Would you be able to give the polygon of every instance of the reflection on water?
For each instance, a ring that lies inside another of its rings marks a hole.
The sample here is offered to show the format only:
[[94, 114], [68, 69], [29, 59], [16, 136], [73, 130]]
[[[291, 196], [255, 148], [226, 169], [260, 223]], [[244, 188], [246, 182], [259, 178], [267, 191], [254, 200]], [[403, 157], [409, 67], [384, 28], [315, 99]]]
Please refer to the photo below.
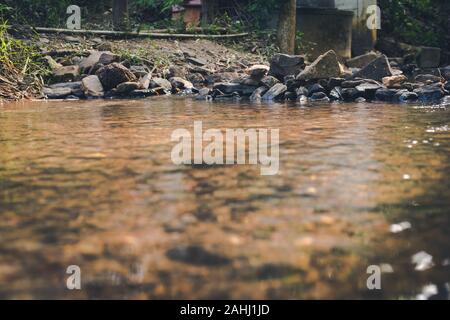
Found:
[[[448, 177], [450, 170], [450, 108], [352, 104], [301, 108], [291, 105], [212, 104], [164, 98], [141, 101], [40, 102], [0, 105], [0, 298], [327, 298], [448, 298], [450, 278], [450, 183]], [[280, 174], [275, 176], [261, 176], [257, 166], [174, 166], [170, 159], [172, 130], [192, 127], [195, 120], [202, 120], [204, 128], [280, 128]], [[82, 291], [66, 290], [66, 267], [79, 264], [82, 271]], [[369, 291], [366, 286], [368, 265], [382, 265], [382, 290]], [[433, 257], [429, 268], [417, 271], [413, 256], [421, 251]], [[400, 230], [394, 225], [408, 222], [411, 227]]]

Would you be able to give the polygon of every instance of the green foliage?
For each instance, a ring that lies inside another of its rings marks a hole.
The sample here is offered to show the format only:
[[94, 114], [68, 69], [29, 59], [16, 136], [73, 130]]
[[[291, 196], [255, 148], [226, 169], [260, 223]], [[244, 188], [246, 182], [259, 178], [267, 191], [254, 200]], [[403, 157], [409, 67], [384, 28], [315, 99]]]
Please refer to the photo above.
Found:
[[172, 8], [173, 5], [175, 5], [179, 4], [183, 2], [183, 0], [136, 0], [136, 4], [141, 7], [146, 8], [159, 9], [163, 11], [167, 11]]
[[440, 21], [439, 0], [380, 0], [380, 4], [382, 11], [383, 32], [390, 34], [403, 41], [413, 44], [422, 45], [439, 46], [441, 34], [440, 28], [446, 25], [446, 21]]
[[245, 9], [250, 17], [252, 18], [252, 24], [257, 28], [261, 30], [267, 27], [268, 23], [273, 19], [274, 11], [275, 13], [279, 6], [279, 0], [249, 0], [249, 1]]
[[30, 45], [21, 40], [9, 36], [7, 32], [7, 22], [0, 22], [0, 80], [0, 88], [1, 98], [15, 99], [19, 98], [24, 94], [38, 92], [43, 82], [42, 77], [48, 75], [50, 72], [49, 68], [41, 61], [41, 55], [38, 47], [34, 45]]

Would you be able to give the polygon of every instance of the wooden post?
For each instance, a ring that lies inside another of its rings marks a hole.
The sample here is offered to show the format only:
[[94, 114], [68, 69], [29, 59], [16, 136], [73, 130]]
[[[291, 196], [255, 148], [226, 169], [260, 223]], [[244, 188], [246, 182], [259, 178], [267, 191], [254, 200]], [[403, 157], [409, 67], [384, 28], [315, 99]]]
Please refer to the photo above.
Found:
[[278, 45], [282, 53], [291, 54], [295, 54], [296, 30], [296, 0], [282, 0], [280, 6], [279, 20], [278, 24], [277, 37]]
[[123, 30], [127, 29], [128, 25], [128, 0], [113, 0], [113, 24], [114, 30]]

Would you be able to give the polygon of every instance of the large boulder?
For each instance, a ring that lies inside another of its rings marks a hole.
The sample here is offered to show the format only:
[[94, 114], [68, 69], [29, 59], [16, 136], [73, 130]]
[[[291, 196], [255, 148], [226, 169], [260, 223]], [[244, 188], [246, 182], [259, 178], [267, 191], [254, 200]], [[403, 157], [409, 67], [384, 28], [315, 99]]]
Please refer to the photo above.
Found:
[[378, 81], [382, 81], [383, 78], [393, 76], [394, 72], [391, 67], [387, 57], [384, 54], [373, 61], [371, 63], [354, 74], [354, 77], [357, 78], [372, 79]]
[[365, 67], [377, 58], [379, 57], [379, 54], [378, 54], [374, 52], [370, 52], [363, 55], [362, 55], [349, 59], [346, 63], [349, 68], [363, 68]]
[[342, 68], [338, 61], [336, 53], [332, 50], [331, 50], [320, 56], [310, 65], [305, 68], [297, 77], [298, 80], [312, 80], [321, 79], [336, 78], [340, 76], [343, 72]]
[[128, 69], [122, 65], [118, 63], [113, 63], [100, 68], [96, 73], [103, 86], [104, 90], [108, 91], [116, 87], [121, 83], [126, 82], [135, 82], [137, 79], [135, 75]]
[[297, 55], [275, 54], [272, 58], [270, 65], [270, 69], [269, 74], [281, 80], [285, 77], [289, 75], [297, 75], [300, 71], [304, 69], [305, 65], [305, 60], [303, 56]]
[[265, 100], [270, 101], [275, 99], [283, 95], [287, 90], [287, 86], [281, 83], [277, 83], [279, 84], [276, 84], [271, 88], [262, 96], [262, 100]]
[[99, 79], [96, 75], [92, 75], [86, 77], [82, 79], [81, 83], [81, 87], [84, 93], [87, 97], [103, 97], [104, 95], [104, 89]]

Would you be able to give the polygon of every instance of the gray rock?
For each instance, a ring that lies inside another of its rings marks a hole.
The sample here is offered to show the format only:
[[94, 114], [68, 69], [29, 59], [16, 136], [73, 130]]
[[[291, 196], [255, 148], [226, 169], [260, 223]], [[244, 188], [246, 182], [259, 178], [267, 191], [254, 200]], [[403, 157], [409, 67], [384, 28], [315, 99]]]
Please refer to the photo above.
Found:
[[268, 88], [266, 86], [262, 86], [260, 87], [259, 87], [254, 91], [250, 97], [250, 101], [260, 101], [262, 100], [262, 96], [268, 91]]
[[420, 74], [415, 77], [415, 81], [417, 82], [426, 83], [435, 83], [443, 81], [441, 80], [443, 79], [439, 76], [437, 76], [429, 74]]
[[113, 63], [103, 67], [99, 69], [96, 73], [103, 86], [104, 90], [110, 90], [116, 87], [121, 83], [126, 82], [136, 82], [137, 80], [136, 76], [128, 69], [122, 65], [118, 63]]
[[399, 90], [382, 88], [376, 91], [376, 95], [375, 95], [377, 100], [385, 102], [392, 102], [395, 100], [395, 96]]
[[446, 96], [442, 98], [440, 102], [440, 104], [447, 106], [450, 105], [450, 96]]
[[363, 68], [354, 75], [355, 78], [372, 79], [377, 81], [381, 81], [385, 77], [389, 77], [395, 74], [392, 69], [386, 56], [382, 55], [373, 61], [368, 65], [364, 68]]
[[168, 77], [169, 78], [177, 77], [181, 78], [185, 78], [187, 74], [186, 69], [180, 66], [172, 66], [169, 68]]
[[238, 82], [243, 85], [254, 86], [259, 86], [260, 82], [260, 80], [255, 79], [250, 76], [246, 77], [240, 78]]
[[362, 84], [366, 82], [368, 80], [363, 79], [359, 79], [357, 80], [347, 80], [342, 82], [340, 86], [343, 88], [356, 88], [357, 86]]
[[199, 58], [189, 57], [188, 57], [187, 56], [186, 61], [197, 66], [203, 66], [207, 64], [208, 63], [204, 60]]
[[421, 47], [418, 54], [417, 59], [418, 66], [421, 68], [435, 68], [439, 67], [440, 64], [441, 50], [440, 48], [432, 47]]
[[218, 90], [225, 94], [231, 94], [235, 92], [239, 93], [240, 95], [247, 96], [252, 94], [257, 88], [256, 86], [252, 86], [242, 85], [238, 83], [216, 83], [213, 88]]
[[179, 77], [173, 77], [169, 79], [169, 80], [174, 90], [175, 89], [188, 90], [193, 88], [193, 84], [189, 81]]
[[86, 77], [82, 79], [81, 83], [81, 87], [84, 93], [87, 97], [103, 97], [104, 95], [104, 90], [102, 84], [99, 79], [96, 75], [92, 75]]
[[262, 96], [262, 100], [266, 100], [268, 101], [273, 100], [283, 95], [287, 90], [287, 86], [283, 84], [279, 83], [277, 83], [272, 87]]
[[331, 90], [329, 95], [331, 100], [338, 101], [343, 101], [344, 99], [342, 95], [342, 88], [340, 87], [336, 87]]
[[[311, 95], [318, 92], [321, 92], [325, 93], [326, 91], [324, 87], [319, 84], [313, 84], [313, 85], [308, 87], [308, 91], [309, 95]], [[303, 92], [300, 93], [303, 94]]]
[[128, 95], [131, 98], [144, 98], [157, 95], [156, 91], [153, 89], [138, 89], [130, 92]]
[[259, 82], [268, 88], [270, 88], [274, 86], [276, 84], [281, 82], [276, 78], [270, 75], [265, 77]]
[[331, 89], [336, 87], [340, 87], [341, 85], [345, 80], [344, 78], [330, 78], [328, 81], [327, 87]]
[[291, 91], [288, 91], [284, 93], [284, 99], [290, 101], [295, 101], [297, 99], [297, 95], [296, 93]]
[[309, 92], [307, 88], [302, 86], [300, 86], [296, 91], [297, 96], [304, 96], [308, 97], [309, 96]]
[[309, 99], [312, 101], [317, 102], [329, 102], [330, 100], [324, 92], [316, 92], [312, 94]]
[[398, 101], [403, 103], [410, 102], [414, 102], [418, 100], [418, 97], [417, 93], [413, 92], [410, 92], [406, 90], [404, 91], [400, 93], [402, 94], [398, 95], [397, 93], [396, 98], [398, 97]]
[[53, 88], [45, 87], [43, 90], [44, 95], [49, 99], [61, 99], [65, 98], [71, 94], [72, 92], [71, 88], [65, 87], [61, 87]]
[[123, 82], [116, 87], [116, 92], [119, 94], [127, 94], [131, 92], [140, 88], [140, 84], [136, 82]]
[[332, 50], [320, 56], [310, 65], [305, 68], [297, 77], [298, 80], [310, 80], [321, 79], [336, 78], [340, 76], [343, 72], [338, 60], [336, 53]]
[[361, 92], [359, 91], [355, 88], [342, 88], [342, 90], [341, 92], [343, 100], [347, 102], [351, 102], [355, 100], [360, 97], [361, 97]]
[[55, 82], [62, 82], [75, 81], [78, 77], [80, 74], [80, 70], [79, 66], [75, 65], [71, 66], [64, 66], [57, 69], [53, 71], [52, 80]]
[[379, 54], [378, 54], [374, 52], [369, 52], [369, 53], [355, 57], [346, 61], [346, 63], [349, 68], [363, 68], [365, 67], [377, 58], [379, 57]]
[[296, 75], [305, 68], [305, 60], [303, 56], [295, 55], [279, 54], [275, 54], [272, 58], [270, 65], [270, 69], [269, 74], [279, 79], [284, 79], [285, 76], [290, 75]]
[[198, 73], [191, 73], [187, 75], [187, 80], [194, 84], [198, 85], [202, 85], [202, 84], [206, 83], [206, 81], [202, 74]]
[[444, 96], [444, 92], [442, 86], [436, 85], [429, 85], [421, 87], [413, 91], [418, 95], [418, 97], [420, 102], [425, 103], [430, 103], [438, 101]]
[[375, 96], [377, 90], [382, 88], [382, 84], [370, 83], [365, 82], [357, 86], [355, 89], [359, 92], [360, 96], [366, 98], [364, 99], [372, 100], [376, 97]]
[[355, 102], [358, 103], [363, 103], [367, 101], [364, 97], [359, 97], [355, 99]]
[[106, 52], [101, 52], [98, 62], [104, 65], [107, 65], [115, 62], [119, 62], [120, 60], [120, 56], [108, 51], [104, 51]]
[[137, 65], [133, 65], [130, 67], [130, 71], [137, 77], [140, 78], [146, 76], [149, 72], [148, 68], [144, 67], [146, 66]]
[[150, 82], [150, 88], [154, 88], [161, 87], [169, 91], [173, 90], [172, 89], [172, 85], [171, 82], [165, 79], [157, 77], [158, 78], [152, 78], [152, 80]]
[[152, 75], [149, 73], [143, 76], [143, 77], [139, 79], [140, 85], [142, 89], [148, 89], [150, 87], [152, 79]]
[[448, 66], [446, 67], [442, 68], [441, 67], [440, 72], [442, 76], [446, 81], [450, 81], [450, 66]]
[[268, 67], [270, 66], [262, 65], [254, 65], [244, 71], [250, 76], [250, 78], [258, 82], [260, 82], [268, 73], [270, 68]]
[[81, 81], [77, 81], [79, 82], [68, 82], [53, 84], [49, 86], [49, 88], [54, 89], [65, 88], [69, 88], [71, 91], [71, 95], [79, 97], [84, 97], [84, 93], [82, 90], [81, 85]]

